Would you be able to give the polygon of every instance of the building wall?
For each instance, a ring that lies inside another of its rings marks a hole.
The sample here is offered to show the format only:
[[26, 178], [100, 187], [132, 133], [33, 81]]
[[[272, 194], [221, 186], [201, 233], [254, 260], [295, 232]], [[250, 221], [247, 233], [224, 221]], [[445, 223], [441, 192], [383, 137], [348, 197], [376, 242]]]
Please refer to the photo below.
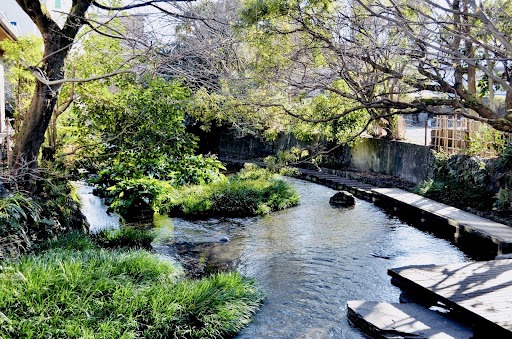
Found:
[[433, 160], [433, 156], [430, 147], [403, 142], [380, 139], [367, 138], [352, 146], [349, 151], [350, 157], [348, 163], [352, 168], [363, 171], [370, 171], [395, 176], [414, 183], [418, 183], [422, 181], [431, 174], [431, 168], [429, 165]]
[[35, 25], [30, 18], [18, 5], [15, 0], [1, 0], [0, 11], [3, 12], [10, 22], [14, 23], [19, 30], [22, 35], [34, 34], [41, 36]]
[[[40, 32], [30, 18], [19, 6], [16, 2], [16, 0], [0, 0], [0, 12], [3, 12], [8, 19], [17, 27], [22, 35], [30, 35], [32, 34], [40, 36]], [[69, 12], [72, 4], [72, 0], [43, 0], [44, 3], [54, 19], [59, 25], [63, 25], [67, 16], [64, 14]]]
[[67, 19], [67, 13], [69, 13], [72, 4], [72, 0], [44, 0], [45, 4], [47, 8], [51, 14], [54, 20], [62, 27]]

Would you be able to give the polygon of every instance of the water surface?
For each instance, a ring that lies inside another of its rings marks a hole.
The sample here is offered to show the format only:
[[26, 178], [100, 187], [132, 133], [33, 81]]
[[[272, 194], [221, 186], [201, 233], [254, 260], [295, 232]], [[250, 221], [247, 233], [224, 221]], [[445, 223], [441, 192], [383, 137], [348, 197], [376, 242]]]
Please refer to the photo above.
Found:
[[[259, 218], [235, 219], [215, 219], [199, 222], [193, 222], [173, 218], [174, 230], [170, 236], [169, 242], [210, 242], [207, 255], [228, 262], [243, 274], [254, 278], [266, 294], [267, 298], [251, 324], [240, 333], [236, 338], [364, 338], [361, 334], [348, 324], [346, 316], [346, 301], [359, 299], [392, 302], [398, 302], [400, 290], [390, 284], [390, 277], [386, 274], [388, 268], [417, 264], [443, 264], [467, 261], [464, 254], [448, 242], [424, 233], [389, 216], [369, 202], [358, 200], [354, 209], [337, 209], [329, 205], [328, 200], [336, 191], [316, 184], [294, 179], [289, 179], [302, 196], [300, 206]], [[231, 240], [225, 243], [218, 242], [226, 236]]]
[[103, 229], [115, 229], [119, 228], [121, 224], [120, 220], [120, 216], [114, 213], [107, 213], [108, 208], [98, 196], [93, 195], [93, 187], [83, 182], [78, 181], [70, 183], [75, 187], [77, 195], [81, 203], [81, 210], [87, 221], [91, 232], [96, 232]]

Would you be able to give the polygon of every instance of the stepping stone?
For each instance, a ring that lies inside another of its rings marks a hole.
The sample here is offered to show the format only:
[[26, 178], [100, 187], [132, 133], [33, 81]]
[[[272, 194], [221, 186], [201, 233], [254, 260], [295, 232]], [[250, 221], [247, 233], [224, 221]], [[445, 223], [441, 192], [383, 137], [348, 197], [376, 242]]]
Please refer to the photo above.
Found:
[[400, 304], [357, 300], [347, 302], [347, 310], [349, 322], [366, 334], [373, 338], [424, 338], [443, 339], [447, 338], [460, 339], [473, 338], [473, 333], [471, 329], [417, 304]]

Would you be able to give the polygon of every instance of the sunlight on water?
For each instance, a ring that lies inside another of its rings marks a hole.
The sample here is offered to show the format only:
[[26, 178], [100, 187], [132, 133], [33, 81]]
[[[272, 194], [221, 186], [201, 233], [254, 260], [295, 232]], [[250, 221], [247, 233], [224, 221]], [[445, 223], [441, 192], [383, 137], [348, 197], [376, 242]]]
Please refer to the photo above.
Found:
[[[237, 338], [249, 339], [262, 338], [363, 338], [361, 334], [349, 325], [346, 318], [346, 301], [360, 299], [374, 301], [398, 302], [400, 290], [392, 285], [386, 269], [415, 264], [440, 264], [462, 262], [467, 260], [464, 254], [449, 243], [404, 224], [366, 201], [358, 200], [354, 209], [338, 209], [330, 206], [328, 200], [336, 191], [319, 185], [294, 179], [288, 179], [300, 193], [302, 202], [299, 206], [258, 218], [222, 218], [203, 221], [188, 221], [183, 219], [162, 217], [158, 220], [159, 226], [171, 226], [171, 231], [166, 236], [164, 243], [202, 243], [196, 249], [203, 249], [205, 255], [220, 262], [232, 262], [225, 267], [233, 267], [242, 273], [255, 279], [267, 296], [263, 306], [255, 316], [253, 322], [239, 334]], [[230, 241], [221, 242], [225, 238]]]

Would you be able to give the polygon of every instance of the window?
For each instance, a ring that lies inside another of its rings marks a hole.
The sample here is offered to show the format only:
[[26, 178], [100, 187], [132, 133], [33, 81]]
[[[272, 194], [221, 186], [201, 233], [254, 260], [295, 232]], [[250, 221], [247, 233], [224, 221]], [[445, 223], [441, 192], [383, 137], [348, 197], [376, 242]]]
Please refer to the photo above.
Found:
[[55, 0], [55, 9], [61, 9], [62, 5], [62, 0]]

